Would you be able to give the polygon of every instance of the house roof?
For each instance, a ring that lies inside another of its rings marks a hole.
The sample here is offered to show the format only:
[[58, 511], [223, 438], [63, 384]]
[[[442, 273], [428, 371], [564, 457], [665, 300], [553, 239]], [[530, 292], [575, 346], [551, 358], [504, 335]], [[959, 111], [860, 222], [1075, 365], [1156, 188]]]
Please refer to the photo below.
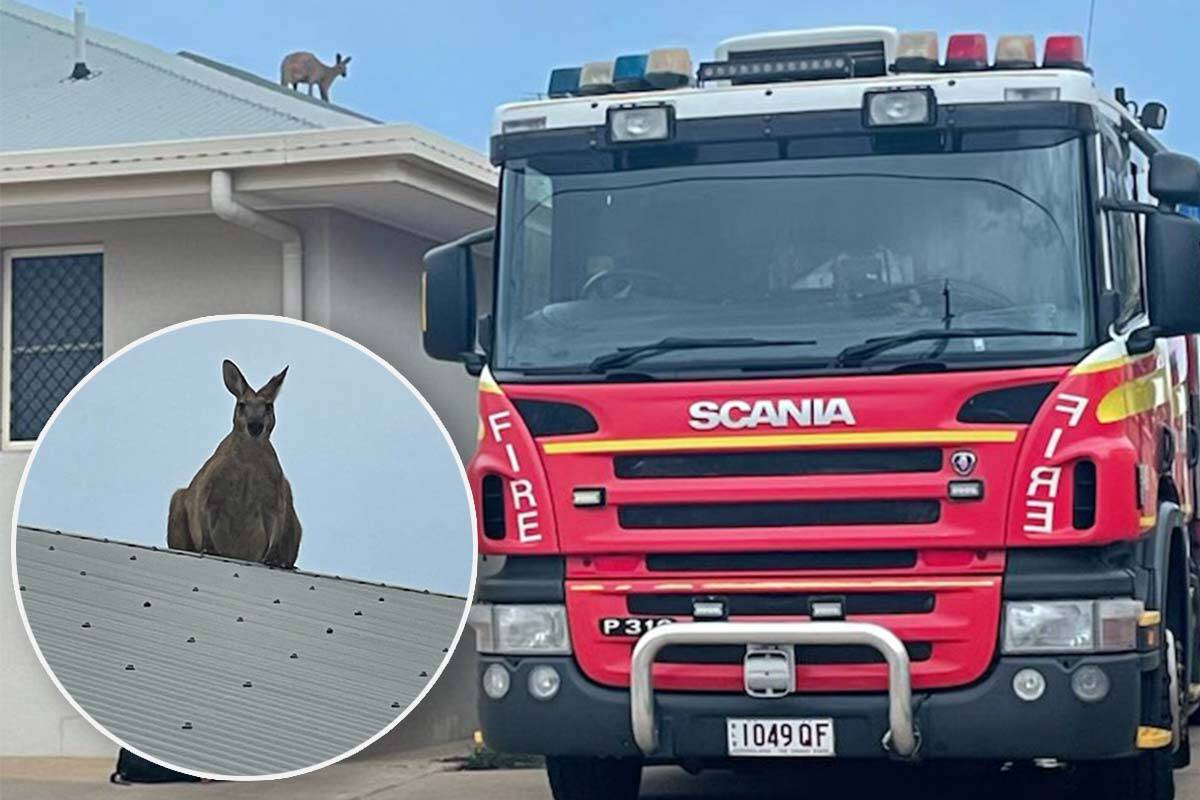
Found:
[[359, 746], [388, 726], [428, 685], [451, 649], [463, 617], [465, 598], [88, 537], [21, 526], [16, 535], [16, 560], [21, 602], [38, 649], [58, 682], [91, 718], [124, 743], [173, 766], [223, 777], [283, 774], [327, 761]]
[[308, 97], [210, 60], [169, 52], [89, 26], [87, 62], [94, 76], [83, 80], [68, 80], [73, 64], [73, 22], [10, 0], [0, 0], [0, 111], [0, 152], [224, 136], [371, 125], [371, 118]]

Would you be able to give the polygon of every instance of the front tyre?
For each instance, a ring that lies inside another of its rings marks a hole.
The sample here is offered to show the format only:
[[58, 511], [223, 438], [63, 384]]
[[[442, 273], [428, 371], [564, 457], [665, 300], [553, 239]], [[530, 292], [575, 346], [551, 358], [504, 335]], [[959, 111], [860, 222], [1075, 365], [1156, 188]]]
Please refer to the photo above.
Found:
[[1090, 770], [1086, 796], [1091, 800], [1174, 800], [1175, 794], [1172, 759], [1169, 747], [1145, 752], [1133, 757], [1094, 765]]
[[637, 759], [548, 756], [546, 760], [546, 769], [552, 794], [555, 800], [634, 800], [638, 797], [643, 763]]

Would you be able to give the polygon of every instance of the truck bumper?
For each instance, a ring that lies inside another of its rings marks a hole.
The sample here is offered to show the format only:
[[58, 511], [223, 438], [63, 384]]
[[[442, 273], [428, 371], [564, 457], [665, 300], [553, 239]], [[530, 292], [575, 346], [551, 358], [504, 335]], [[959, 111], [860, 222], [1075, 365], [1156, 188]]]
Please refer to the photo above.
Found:
[[[1142, 672], [1153, 668], [1156, 655], [1131, 653], [1080, 657], [1002, 657], [978, 683], [958, 689], [912, 694], [912, 709], [919, 740], [918, 759], [1041, 759], [1083, 760], [1119, 758], [1134, 755], [1142, 701]], [[500, 701], [481, 696], [480, 714], [485, 740], [491, 748], [506, 752], [554, 755], [642, 757], [631, 730], [630, 691], [596, 685], [582, 673], [571, 657], [509, 657], [481, 656], [480, 673], [492, 664], [502, 664], [511, 674], [510, 690]], [[888, 697], [884, 693], [809, 694], [801, 692], [770, 700], [739, 694], [659, 692], [654, 696], [658, 737], [655, 750], [647, 757], [648, 762], [717, 761], [726, 760], [726, 717], [833, 717], [838, 758], [889, 758], [881, 742], [889, 726]], [[1087, 704], [1077, 699], [1069, 686], [1072, 671], [1087, 663], [1101, 667], [1110, 679], [1110, 693], [1101, 701]], [[560, 691], [549, 701], [535, 700], [527, 690], [530, 669], [539, 664], [553, 665], [561, 677]], [[1038, 669], [1047, 680], [1044, 695], [1034, 702], [1021, 701], [1011, 686], [1015, 673], [1026, 666]]]

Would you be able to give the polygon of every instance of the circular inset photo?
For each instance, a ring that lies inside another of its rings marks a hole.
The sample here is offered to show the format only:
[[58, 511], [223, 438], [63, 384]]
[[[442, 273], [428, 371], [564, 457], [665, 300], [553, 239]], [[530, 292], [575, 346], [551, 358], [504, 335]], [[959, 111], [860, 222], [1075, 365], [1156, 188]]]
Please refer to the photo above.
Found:
[[366, 746], [399, 722], [436, 680], [462, 632], [475, 574], [474, 512], [462, 465], [441, 422], [414, 388], [382, 359], [350, 340], [310, 324], [274, 317], [232, 316], [201, 319], [164, 329], [119, 351], [84, 379], [55, 412], [35, 446], [20, 486], [14, 522], [14, 580], [20, 610], [39, 658], [65, 697], [103, 733], [122, 746], [161, 765], [202, 777], [238, 780], [289, 776], [327, 765]]

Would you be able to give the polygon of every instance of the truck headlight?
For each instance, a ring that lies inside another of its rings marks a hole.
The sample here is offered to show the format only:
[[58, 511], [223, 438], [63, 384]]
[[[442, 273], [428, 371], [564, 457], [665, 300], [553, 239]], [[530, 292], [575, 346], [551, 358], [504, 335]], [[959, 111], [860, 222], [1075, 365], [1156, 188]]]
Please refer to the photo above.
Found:
[[572, 653], [565, 609], [562, 605], [479, 604], [472, 607], [468, 619], [476, 634], [477, 650], [482, 653], [512, 655], [535, 654], [543, 655], [568, 654]]
[[1005, 607], [1003, 649], [1004, 653], [1042, 653], [1117, 652], [1137, 649], [1138, 619], [1143, 611], [1143, 603], [1130, 599], [1104, 600], [1020, 601], [1008, 602]]

